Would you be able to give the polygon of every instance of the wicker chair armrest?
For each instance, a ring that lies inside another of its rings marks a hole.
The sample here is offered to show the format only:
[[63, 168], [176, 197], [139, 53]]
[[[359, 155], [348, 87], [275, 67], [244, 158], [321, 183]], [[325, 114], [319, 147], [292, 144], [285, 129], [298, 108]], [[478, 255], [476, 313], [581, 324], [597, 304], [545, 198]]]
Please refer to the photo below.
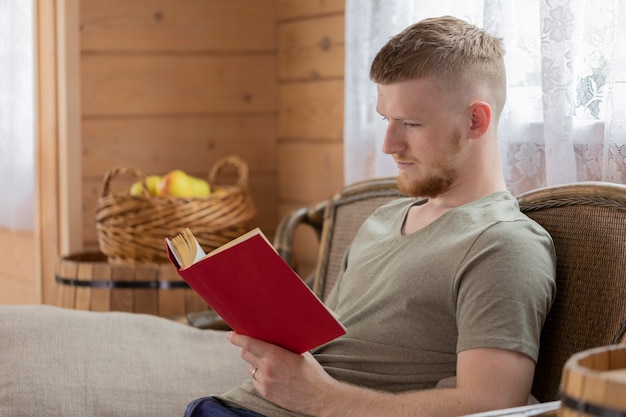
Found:
[[322, 233], [324, 218], [324, 214], [327, 203], [323, 202], [315, 206], [311, 207], [301, 207], [290, 212], [281, 219], [277, 228], [273, 242], [273, 245], [284, 260], [293, 268], [295, 267], [293, 259], [294, 247], [294, 241], [296, 229], [301, 225], [306, 225], [312, 227], [319, 239]]

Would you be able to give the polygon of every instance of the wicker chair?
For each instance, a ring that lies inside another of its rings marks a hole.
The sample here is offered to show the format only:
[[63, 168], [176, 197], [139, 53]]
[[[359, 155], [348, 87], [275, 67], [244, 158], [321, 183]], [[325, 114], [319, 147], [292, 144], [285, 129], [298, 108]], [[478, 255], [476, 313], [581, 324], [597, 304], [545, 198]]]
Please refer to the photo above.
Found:
[[345, 187], [332, 198], [311, 208], [303, 208], [297, 209], [284, 217], [278, 227], [273, 244], [286, 261], [296, 269], [293, 259], [293, 237], [297, 226], [304, 224], [313, 228], [317, 233], [320, 239], [320, 249], [312, 285], [315, 293], [324, 301], [332, 288], [340, 271], [343, 256], [360, 226], [365, 220], [376, 208], [393, 199], [405, 196], [397, 188], [395, 178], [389, 177], [360, 182]]
[[594, 347], [623, 342], [626, 313], [626, 186], [606, 183], [577, 183], [569, 185], [550, 187], [526, 193], [519, 197], [521, 210], [543, 226], [553, 237], [557, 255], [557, 297], [542, 332], [540, 351], [532, 392], [541, 402], [557, 399], [562, 369], [567, 359], [574, 353]]
[[[521, 210], [543, 226], [553, 237], [557, 254], [557, 296], [542, 333], [539, 359], [536, 370], [532, 393], [541, 402], [556, 400], [563, 366], [571, 354], [590, 348], [615, 343], [624, 338], [626, 310], [626, 186], [597, 182], [572, 184], [541, 189], [523, 194], [519, 199]], [[312, 208], [301, 208], [284, 217], [278, 229], [274, 243], [281, 254], [293, 264], [293, 237], [296, 228], [304, 224], [314, 228], [320, 238], [320, 249], [312, 287], [322, 299], [326, 298], [336, 280], [341, 267], [342, 257], [361, 223], [380, 205], [392, 199], [403, 196], [396, 187], [395, 178], [383, 178], [357, 183], [346, 187], [333, 198]]]

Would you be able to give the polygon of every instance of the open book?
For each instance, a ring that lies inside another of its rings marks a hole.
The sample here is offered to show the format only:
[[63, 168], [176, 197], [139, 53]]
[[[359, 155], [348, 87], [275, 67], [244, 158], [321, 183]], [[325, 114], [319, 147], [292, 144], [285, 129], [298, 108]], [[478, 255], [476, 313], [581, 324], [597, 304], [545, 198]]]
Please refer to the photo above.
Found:
[[276, 251], [260, 229], [256, 228], [207, 254], [188, 228], [171, 240], [166, 238], [168, 257], [177, 268], [179, 274], [222, 318], [234, 331], [278, 345], [297, 353], [302, 353], [347, 333], [344, 327]]

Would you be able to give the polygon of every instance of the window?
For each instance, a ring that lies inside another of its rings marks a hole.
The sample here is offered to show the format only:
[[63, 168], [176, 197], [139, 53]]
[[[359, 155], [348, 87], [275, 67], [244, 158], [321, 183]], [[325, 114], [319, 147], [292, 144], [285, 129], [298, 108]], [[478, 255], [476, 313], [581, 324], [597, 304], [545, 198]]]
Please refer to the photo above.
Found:
[[34, 102], [34, 56], [33, 5], [31, 0], [0, 0], [0, 195], [2, 199], [0, 206], [0, 227], [15, 229], [33, 230], [34, 225], [34, 141], [35, 135]]
[[508, 96], [499, 131], [505, 175], [509, 189], [516, 194], [538, 187], [568, 182], [598, 180], [626, 184], [626, 5], [620, 0], [546, 0], [514, 1], [486, 0], [346, 0], [346, 90], [345, 155], [346, 183], [375, 176], [395, 175], [397, 171], [387, 156], [381, 154], [380, 148], [384, 127], [375, 116], [375, 88], [368, 78], [369, 63], [386, 39], [411, 23], [429, 17], [448, 14], [462, 18], [502, 38], [506, 49]]

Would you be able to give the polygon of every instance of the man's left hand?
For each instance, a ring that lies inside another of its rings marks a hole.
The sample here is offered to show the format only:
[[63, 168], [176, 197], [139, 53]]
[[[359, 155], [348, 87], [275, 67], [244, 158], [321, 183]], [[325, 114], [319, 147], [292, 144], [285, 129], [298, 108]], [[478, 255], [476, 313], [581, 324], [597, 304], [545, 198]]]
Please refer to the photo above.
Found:
[[278, 346], [230, 331], [228, 335], [230, 342], [241, 348], [241, 358], [249, 364], [249, 372], [254, 380], [254, 386], [260, 394], [270, 401], [284, 408], [294, 411], [310, 414], [324, 398], [327, 388], [335, 382], [309, 352], [297, 354]]

